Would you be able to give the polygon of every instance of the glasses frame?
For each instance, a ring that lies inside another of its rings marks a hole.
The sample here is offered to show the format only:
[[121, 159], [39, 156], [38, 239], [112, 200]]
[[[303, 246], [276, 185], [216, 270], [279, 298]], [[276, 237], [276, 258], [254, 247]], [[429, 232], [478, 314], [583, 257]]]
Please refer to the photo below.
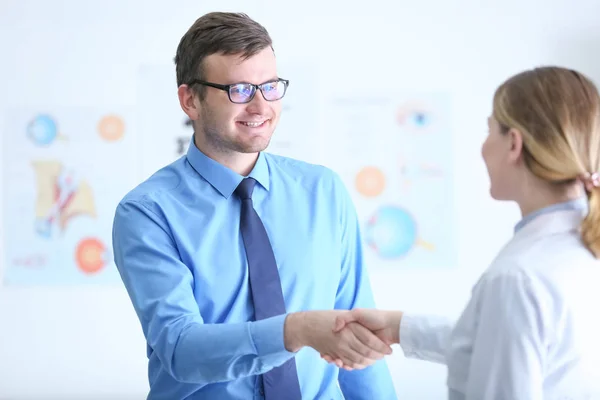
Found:
[[[202, 85], [218, 89], [224, 91], [228, 94], [229, 101], [235, 104], [246, 104], [252, 101], [258, 91], [260, 91], [264, 100], [271, 102], [280, 100], [286, 95], [289, 84], [289, 80], [280, 78], [260, 84], [254, 84], [246, 82], [241, 82], [225, 85], [202, 80], [198, 79], [191, 80], [188, 84], [190, 86], [196, 84]], [[241, 102], [237, 102], [232, 100], [231, 95], [231, 88], [238, 85], [248, 85], [254, 88], [254, 90], [252, 94], [247, 101]], [[284, 91], [282, 95], [279, 99], [271, 100], [267, 99], [263, 90], [263, 86], [268, 84], [272, 84], [274, 82], [280, 82], [284, 83]]]

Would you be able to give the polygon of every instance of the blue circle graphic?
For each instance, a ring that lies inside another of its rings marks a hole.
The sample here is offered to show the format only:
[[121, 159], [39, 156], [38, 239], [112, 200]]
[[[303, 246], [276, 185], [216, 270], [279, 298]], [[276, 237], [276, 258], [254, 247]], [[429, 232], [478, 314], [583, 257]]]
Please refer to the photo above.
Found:
[[418, 111], [414, 111], [411, 115], [409, 119], [416, 127], [421, 128], [422, 128], [428, 125], [430, 119], [426, 112]]
[[49, 115], [38, 115], [30, 122], [27, 128], [27, 135], [34, 143], [40, 146], [47, 146], [55, 140], [58, 134], [57, 124]]
[[413, 247], [417, 240], [417, 227], [416, 222], [412, 216], [404, 208], [393, 206], [384, 206], [377, 210], [375, 214], [370, 218], [366, 225], [365, 232], [365, 241], [380, 257], [389, 259], [401, 257], [407, 254]]

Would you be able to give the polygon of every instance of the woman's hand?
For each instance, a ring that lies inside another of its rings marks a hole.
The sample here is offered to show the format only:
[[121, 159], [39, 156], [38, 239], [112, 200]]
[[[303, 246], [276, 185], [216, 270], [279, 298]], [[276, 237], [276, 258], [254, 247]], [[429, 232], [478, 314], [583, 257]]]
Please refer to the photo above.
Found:
[[[348, 324], [357, 323], [372, 332], [384, 342], [388, 345], [399, 343], [399, 332], [402, 315], [402, 311], [390, 311], [370, 309], [355, 309], [350, 311], [342, 313], [336, 316], [334, 324], [332, 328], [333, 332], [339, 332], [345, 328]], [[330, 363], [335, 363], [338, 367], [343, 368], [347, 367], [341, 359], [334, 359], [329, 355], [321, 353], [321, 357]]]

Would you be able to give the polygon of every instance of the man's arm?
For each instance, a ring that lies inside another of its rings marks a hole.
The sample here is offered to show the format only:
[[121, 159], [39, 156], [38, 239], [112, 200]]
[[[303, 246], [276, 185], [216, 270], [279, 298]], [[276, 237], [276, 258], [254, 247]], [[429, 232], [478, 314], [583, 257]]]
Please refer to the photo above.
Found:
[[[375, 304], [367, 271], [363, 259], [362, 245], [359, 221], [352, 201], [348, 192], [338, 176], [334, 172], [334, 187], [340, 211], [342, 232], [342, 254], [341, 277], [336, 298], [335, 309], [374, 308]], [[389, 370], [383, 358], [372, 365], [364, 369], [348, 371], [343, 369], [339, 369], [339, 380], [340, 386], [345, 396], [352, 399], [388, 399], [393, 400], [397, 398]]]
[[382, 342], [367, 346], [369, 337], [361, 337], [347, 332], [343, 335], [334, 335], [330, 328], [337, 314], [331, 311], [313, 311], [283, 315], [259, 321], [224, 324], [213, 324], [205, 323], [199, 311], [193, 292], [194, 283], [192, 271], [181, 261], [167, 223], [147, 206], [139, 202], [129, 201], [118, 206], [113, 227], [113, 244], [116, 264], [142, 326], [148, 345], [157, 355], [167, 372], [178, 381], [201, 384], [228, 381], [247, 376], [261, 374], [282, 364], [304, 346], [310, 346], [320, 351], [334, 354], [352, 364], [375, 352], [375, 357], [382, 357], [387, 350]]
[[228, 324], [210, 324], [204, 323], [193, 294], [193, 273], [181, 262], [167, 223], [142, 203], [131, 201], [118, 205], [113, 228], [113, 241], [115, 262], [142, 326], [148, 345], [157, 355], [165, 369], [178, 381], [198, 384], [233, 380], [241, 377], [263, 373], [282, 364], [294, 355], [284, 347], [284, 327], [286, 315], [274, 317], [260, 321]]

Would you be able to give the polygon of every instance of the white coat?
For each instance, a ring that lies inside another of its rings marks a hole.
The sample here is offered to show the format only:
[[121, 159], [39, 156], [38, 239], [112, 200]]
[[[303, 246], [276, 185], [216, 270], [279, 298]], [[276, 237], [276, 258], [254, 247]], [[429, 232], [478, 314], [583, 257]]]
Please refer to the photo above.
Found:
[[549, 207], [533, 214], [518, 224], [515, 233], [474, 287], [470, 301], [456, 323], [440, 317], [404, 314], [400, 328], [400, 343], [405, 356], [447, 364], [448, 369], [448, 392], [450, 400], [591, 400], [600, 399], [600, 264], [583, 245], [578, 230], [587, 209], [587, 198]]

